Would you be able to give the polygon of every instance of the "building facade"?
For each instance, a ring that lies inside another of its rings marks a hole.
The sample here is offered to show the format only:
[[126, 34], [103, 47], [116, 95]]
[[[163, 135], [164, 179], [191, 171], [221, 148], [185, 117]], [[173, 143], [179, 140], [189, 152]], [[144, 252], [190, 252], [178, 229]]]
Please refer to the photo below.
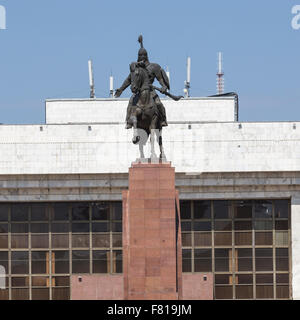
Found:
[[[0, 299], [76, 299], [78, 283], [88, 284], [91, 279], [101, 287], [110, 288], [112, 297], [120, 298], [122, 267], [122, 191], [128, 189], [128, 167], [139, 157], [138, 148], [131, 143], [132, 131], [123, 129], [128, 99], [96, 99], [92, 100], [46, 100], [46, 122], [40, 125], [0, 125], [0, 264], [6, 272], [1, 277], [5, 283], [0, 290]], [[179, 192], [182, 236], [182, 275], [200, 274], [209, 281], [205, 284], [213, 299], [300, 299], [300, 239], [298, 235], [300, 220], [300, 163], [297, 151], [300, 144], [300, 122], [237, 122], [238, 109], [234, 97], [216, 97], [185, 99], [176, 103], [170, 100], [164, 100], [170, 125], [163, 130], [163, 140], [167, 157], [176, 171], [176, 187]], [[102, 298], [100, 291], [96, 298]]]

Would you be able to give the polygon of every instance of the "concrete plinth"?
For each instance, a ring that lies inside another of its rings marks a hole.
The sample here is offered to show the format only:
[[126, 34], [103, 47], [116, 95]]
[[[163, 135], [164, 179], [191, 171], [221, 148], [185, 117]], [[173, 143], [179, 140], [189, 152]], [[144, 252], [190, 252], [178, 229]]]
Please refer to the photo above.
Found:
[[147, 163], [133, 163], [129, 171], [129, 190], [123, 192], [123, 262], [124, 284], [124, 298], [129, 300], [142, 299], [169, 299], [174, 300], [182, 297], [181, 253], [180, 220], [178, 195], [175, 189], [175, 170], [169, 162], [155, 164]]

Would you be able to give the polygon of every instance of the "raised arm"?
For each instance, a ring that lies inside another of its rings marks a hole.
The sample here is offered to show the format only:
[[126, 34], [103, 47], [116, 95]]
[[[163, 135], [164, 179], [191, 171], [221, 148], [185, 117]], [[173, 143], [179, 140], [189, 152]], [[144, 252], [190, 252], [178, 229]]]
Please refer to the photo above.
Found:
[[131, 83], [131, 75], [130, 73], [123, 83], [122, 86], [115, 91], [115, 97], [120, 97], [122, 93]]

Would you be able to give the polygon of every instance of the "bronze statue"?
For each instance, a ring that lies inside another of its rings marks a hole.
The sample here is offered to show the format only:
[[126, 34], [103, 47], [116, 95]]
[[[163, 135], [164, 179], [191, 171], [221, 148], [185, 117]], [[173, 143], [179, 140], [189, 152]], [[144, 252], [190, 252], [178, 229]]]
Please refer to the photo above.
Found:
[[[138, 53], [138, 62], [133, 62], [130, 66], [130, 73], [120, 88], [116, 90], [115, 97], [119, 97], [126, 88], [131, 84], [131, 90], [133, 94], [130, 99], [127, 109], [126, 122], [126, 129], [133, 127], [134, 129], [133, 144], [139, 144], [141, 158], [144, 158], [143, 146], [145, 145], [150, 134], [151, 148], [151, 158], [155, 158], [154, 145], [154, 136], [156, 134], [160, 149], [160, 159], [165, 158], [162, 142], [162, 127], [168, 125], [167, 122], [165, 109], [158, 96], [155, 89], [177, 101], [182, 97], [175, 96], [167, 92], [170, 87], [168, 78], [164, 70], [157, 64], [149, 62], [147, 52], [143, 46], [143, 39], [140, 35], [138, 39], [140, 43], [141, 47]], [[155, 79], [157, 79], [163, 88], [158, 88], [152, 85]]]
[[[158, 64], [149, 62], [148, 55], [146, 50], [143, 46], [143, 37], [140, 35], [138, 39], [141, 47], [138, 53], [138, 62], [143, 62], [146, 68], [149, 76], [151, 86], [156, 78], [158, 80], [162, 87], [160, 90], [161, 93], [166, 93], [169, 88], [170, 90], [169, 80], [165, 71]], [[153, 88], [150, 88], [151, 94], [157, 106], [159, 113], [160, 122], [162, 127], [168, 125], [167, 122], [165, 109], [159, 97]], [[115, 91], [115, 97], [119, 97], [122, 93], [131, 83], [131, 74], [130, 74], [125, 80], [120, 88]], [[129, 117], [130, 111], [131, 106], [133, 101], [130, 100], [127, 110], [126, 123], [126, 129], [130, 129], [133, 125], [130, 121]]]

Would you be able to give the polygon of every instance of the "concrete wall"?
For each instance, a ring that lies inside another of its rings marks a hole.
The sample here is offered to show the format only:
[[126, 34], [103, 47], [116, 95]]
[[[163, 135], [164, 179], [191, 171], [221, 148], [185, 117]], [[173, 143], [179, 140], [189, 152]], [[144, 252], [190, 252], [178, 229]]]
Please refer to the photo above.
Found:
[[[211, 172], [300, 171], [300, 123], [285, 122], [269, 123], [199, 123], [195, 122], [172, 124], [162, 131], [166, 155], [178, 172], [192, 173]], [[132, 161], [139, 157], [138, 147], [131, 143], [132, 135], [132, 130], [125, 130], [122, 124], [95, 124], [89, 125], [0, 125], [0, 174], [73, 174], [106, 173], [127, 173]], [[149, 142], [145, 149], [146, 158], [150, 154]], [[158, 148], [156, 144], [156, 150], [158, 155]]]
[[[128, 99], [97, 99], [93, 100], [46, 100], [46, 124], [87, 123], [120, 123], [124, 124], [128, 102]], [[176, 102], [170, 99], [161, 99], [166, 109], [169, 122], [184, 121], [235, 121], [235, 101], [233, 97], [220, 97], [215, 98], [189, 98]]]

